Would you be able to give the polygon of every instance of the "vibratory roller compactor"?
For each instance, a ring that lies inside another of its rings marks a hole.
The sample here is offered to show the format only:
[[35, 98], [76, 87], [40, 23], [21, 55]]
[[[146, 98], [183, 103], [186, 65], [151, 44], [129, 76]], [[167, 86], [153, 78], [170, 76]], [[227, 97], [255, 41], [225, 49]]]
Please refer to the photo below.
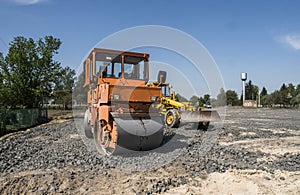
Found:
[[109, 155], [125, 151], [138, 151], [155, 149], [160, 146], [163, 140], [163, 131], [164, 127], [173, 127], [178, 126], [180, 122], [198, 123], [201, 127], [205, 125], [206, 130], [210, 121], [219, 120], [220, 118], [217, 112], [212, 110], [200, 110], [190, 109], [182, 103], [176, 101], [173, 94], [173, 99], [165, 93], [167, 84], [165, 83], [166, 77], [166, 72], [159, 70], [158, 77], [158, 81], [148, 83], [149, 79], [149, 54], [142, 53], [94, 48], [87, 57], [84, 63], [85, 79], [85, 87], [89, 87], [87, 99], [88, 107], [85, 113], [84, 120], [84, 128], [86, 137], [93, 138], [98, 151], [105, 155]]
[[88, 108], [85, 113], [84, 122], [85, 135], [89, 138], [93, 138], [99, 152], [106, 155], [110, 155], [117, 152], [120, 148], [133, 151], [150, 150], [160, 146], [163, 139], [163, 128], [164, 126], [160, 112], [154, 105], [159, 103], [161, 94], [161, 88], [154, 86], [146, 86], [149, 79], [149, 54], [123, 51], [94, 48], [87, 57], [84, 64], [85, 78], [85, 87], [89, 87], [87, 99], [88, 103]]

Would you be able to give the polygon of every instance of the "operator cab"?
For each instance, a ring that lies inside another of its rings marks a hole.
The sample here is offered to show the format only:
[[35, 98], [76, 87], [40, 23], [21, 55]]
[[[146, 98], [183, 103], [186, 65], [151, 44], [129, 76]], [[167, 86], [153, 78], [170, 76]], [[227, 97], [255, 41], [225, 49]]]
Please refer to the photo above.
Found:
[[95, 48], [89, 55], [84, 63], [85, 69], [86, 82], [85, 85], [87, 85], [91, 82], [96, 82], [100, 77], [101, 82], [113, 82], [112, 79], [126, 79], [130, 80], [145, 81], [142, 83], [148, 82], [149, 78], [149, 55], [140, 53], [132, 52], [123, 52], [114, 50], [110, 50]]
[[162, 92], [162, 96], [165, 97], [169, 97], [171, 93], [171, 88], [169, 84], [168, 83], [164, 85], [163, 83], [161, 86]]

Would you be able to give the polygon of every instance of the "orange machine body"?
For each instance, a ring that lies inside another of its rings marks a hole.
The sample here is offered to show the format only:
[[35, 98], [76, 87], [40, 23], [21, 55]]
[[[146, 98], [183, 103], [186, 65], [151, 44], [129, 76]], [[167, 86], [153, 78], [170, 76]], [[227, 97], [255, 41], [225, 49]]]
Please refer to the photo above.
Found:
[[154, 86], [148, 86], [146, 85], [149, 79], [149, 54], [130, 52], [126, 52], [113, 50], [94, 48], [87, 57], [84, 64], [85, 78], [85, 87], [89, 87], [87, 99], [88, 105], [89, 115], [88, 119], [89, 123], [92, 128], [97, 124], [101, 124], [101, 128], [108, 134], [111, 145], [115, 144], [118, 138], [117, 125], [113, 117], [127, 117], [146, 117], [150, 115], [160, 114], [159, 112], [153, 111], [152, 113], [153, 103], [158, 103], [161, 95], [161, 88]]

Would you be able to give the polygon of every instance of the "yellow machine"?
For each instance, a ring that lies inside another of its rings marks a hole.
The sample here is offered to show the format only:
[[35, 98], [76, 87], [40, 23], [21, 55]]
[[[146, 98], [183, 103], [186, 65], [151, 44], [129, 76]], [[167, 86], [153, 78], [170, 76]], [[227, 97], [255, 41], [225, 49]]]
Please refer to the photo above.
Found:
[[175, 128], [179, 127], [180, 123], [193, 123], [198, 129], [207, 130], [211, 121], [219, 121], [220, 117], [217, 111], [209, 109], [202, 108], [202, 107], [198, 108], [194, 107], [191, 102], [180, 102], [176, 100], [175, 92], [171, 90], [169, 83], [166, 83], [165, 80], [166, 73], [164, 71], [160, 71], [159, 75], [163, 75], [162, 78], [164, 79], [158, 78], [161, 80], [156, 82], [152, 82], [148, 85], [153, 87], [156, 86], [162, 88], [162, 93], [159, 106], [161, 110], [161, 113], [164, 117], [164, 121], [166, 126]]

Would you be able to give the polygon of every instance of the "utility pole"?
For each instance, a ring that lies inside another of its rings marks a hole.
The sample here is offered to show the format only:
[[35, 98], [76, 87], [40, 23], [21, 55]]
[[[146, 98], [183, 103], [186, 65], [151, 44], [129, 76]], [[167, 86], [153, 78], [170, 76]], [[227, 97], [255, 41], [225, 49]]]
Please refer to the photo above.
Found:
[[260, 100], [260, 93], [258, 89], [258, 107], [260, 108], [261, 107]]

